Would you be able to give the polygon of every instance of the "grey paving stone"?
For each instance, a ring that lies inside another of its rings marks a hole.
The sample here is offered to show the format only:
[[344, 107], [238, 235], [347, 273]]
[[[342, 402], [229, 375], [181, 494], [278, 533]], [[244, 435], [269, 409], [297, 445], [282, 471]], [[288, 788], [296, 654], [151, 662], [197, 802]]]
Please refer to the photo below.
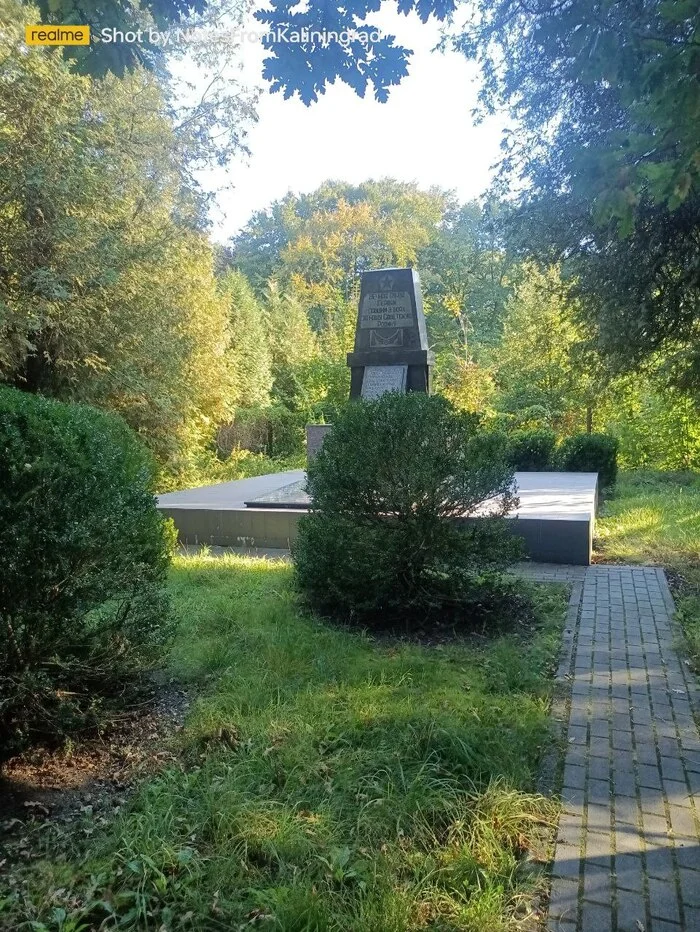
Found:
[[681, 898], [684, 905], [700, 909], [700, 877], [696, 871], [681, 867], [679, 872], [681, 891]]
[[580, 874], [581, 864], [578, 849], [575, 847], [561, 843], [557, 843], [554, 860], [552, 866], [552, 878], [566, 878], [578, 880]]
[[645, 929], [647, 925], [645, 899], [641, 893], [617, 889], [617, 926], [618, 932], [639, 932], [640, 925]]
[[642, 810], [642, 822], [645, 833], [655, 834], [667, 834], [668, 830], [668, 824], [665, 811], [661, 814]]
[[616, 822], [615, 827], [615, 847], [616, 855], [633, 853], [641, 854], [644, 847], [642, 837], [636, 825], [625, 824]]
[[616, 822], [625, 823], [636, 826], [639, 820], [641, 812], [636, 796], [620, 796], [616, 794], [614, 801], [614, 817]]
[[562, 790], [562, 800], [563, 812], [567, 814], [578, 815], [582, 815], [586, 802], [586, 798], [584, 790], [565, 787]]
[[586, 777], [585, 767], [577, 763], [569, 762], [567, 752], [567, 760], [564, 771], [563, 780], [564, 787], [575, 789], [584, 789]]
[[[675, 840], [675, 855], [679, 868], [684, 868], [695, 871], [700, 873], [700, 845], [692, 843], [694, 842], [680, 838]], [[700, 884], [700, 875], [698, 878], [698, 884]]]
[[558, 835], [557, 840], [563, 844], [573, 847], [578, 851], [581, 847], [583, 830], [583, 822], [581, 817], [577, 814], [571, 814], [565, 813], [560, 817], [558, 829]]
[[612, 843], [613, 840], [610, 832], [595, 832], [588, 830], [585, 837], [584, 862], [594, 864], [610, 869], [611, 867], [613, 850]]
[[638, 763], [653, 766], [657, 766], [658, 754], [657, 746], [653, 739], [653, 735], [651, 742], [647, 739], [651, 736], [644, 734], [640, 737], [638, 730], [635, 730], [635, 736], [636, 740], [635, 751], [636, 758]]
[[593, 863], [587, 862], [584, 867], [583, 884], [583, 898], [590, 901], [605, 904], [610, 904], [612, 897], [612, 876], [610, 871]]
[[650, 902], [650, 910], [652, 917], [673, 922], [680, 923], [680, 911], [675, 883], [669, 882], [670, 878], [661, 879], [649, 877], [648, 881]]
[[578, 906], [578, 893], [579, 885], [578, 881], [567, 879], [555, 879], [552, 884], [549, 907], [549, 919], [569, 919], [576, 921]]
[[560, 919], [549, 918], [546, 926], [547, 932], [576, 932], [576, 922], [567, 917]]
[[605, 905], [584, 901], [582, 910], [581, 923], [581, 932], [611, 932], [612, 928], [612, 910], [610, 905]]
[[664, 780], [664, 791], [669, 805], [688, 807], [692, 805], [686, 782], [682, 782], [673, 780]]
[[598, 780], [608, 780], [610, 773], [610, 760], [609, 755], [605, 757], [591, 757], [589, 764], [589, 775], [591, 779]]
[[604, 759], [609, 770], [610, 750], [610, 743], [607, 735], [603, 737], [592, 735], [588, 747], [590, 756]]
[[648, 877], [652, 877], [667, 882], [673, 882], [674, 872], [675, 868], [673, 860], [673, 853], [671, 847], [657, 847], [655, 848], [647, 848], [645, 856], [646, 868]]
[[640, 787], [640, 798], [642, 811], [665, 816], [665, 807], [663, 794], [660, 790], [647, 787]]
[[612, 745], [614, 750], [632, 750], [632, 736], [631, 732], [612, 730]]
[[650, 932], [689, 932], [690, 927], [686, 927], [670, 921], [654, 918], [651, 923], [651, 925], [645, 928]]
[[660, 790], [662, 785], [658, 767], [653, 765], [639, 763], [637, 769], [637, 777], [640, 787], [646, 787]]
[[613, 784], [615, 795], [630, 796], [635, 795], [637, 783], [633, 768], [629, 767], [622, 770], [613, 769]]
[[671, 827], [674, 835], [698, 839], [698, 831], [693, 816], [692, 810], [688, 808], [671, 805], [669, 808]]
[[661, 770], [664, 781], [670, 780], [685, 783], [685, 774], [681, 758], [679, 757], [667, 757], [661, 756]]

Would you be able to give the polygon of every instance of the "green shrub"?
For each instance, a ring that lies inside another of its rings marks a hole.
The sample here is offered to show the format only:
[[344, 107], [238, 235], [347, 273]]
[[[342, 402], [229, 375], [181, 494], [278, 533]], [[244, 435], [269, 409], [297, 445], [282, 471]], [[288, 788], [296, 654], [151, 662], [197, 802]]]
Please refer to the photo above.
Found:
[[[477, 417], [457, 412], [444, 397], [389, 393], [376, 401], [352, 403], [342, 412], [309, 469], [308, 484], [315, 510], [301, 519], [294, 554], [298, 584], [312, 606], [324, 613], [365, 624], [418, 624], [437, 619], [458, 622], [489, 615], [490, 606], [500, 608], [514, 594], [499, 572], [522, 552], [520, 541], [509, 533], [502, 518], [514, 507], [512, 470], [506, 461], [503, 440], [496, 435], [476, 432]], [[490, 496], [501, 496], [497, 516], [477, 520], [462, 529], [451, 519], [472, 513]]]
[[559, 468], [565, 471], [578, 472], [598, 472], [600, 487], [605, 488], [614, 485], [617, 475], [617, 464], [618, 442], [616, 438], [610, 435], [598, 433], [581, 433], [568, 438], [564, 441], [559, 449], [557, 459]]
[[544, 471], [551, 470], [553, 461], [556, 442], [556, 435], [553, 431], [545, 429], [522, 431], [512, 434], [509, 439], [508, 457], [511, 465], [515, 471]]
[[0, 391], [0, 638], [4, 641], [0, 655], [0, 737], [4, 752], [18, 747], [28, 739], [59, 733], [70, 725], [90, 719], [104, 694], [150, 660], [152, 651], [169, 635], [168, 604], [164, 585], [173, 535], [155, 508], [150, 460], [133, 433], [118, 418], [86, 406], [65, 404], [3, 387]]

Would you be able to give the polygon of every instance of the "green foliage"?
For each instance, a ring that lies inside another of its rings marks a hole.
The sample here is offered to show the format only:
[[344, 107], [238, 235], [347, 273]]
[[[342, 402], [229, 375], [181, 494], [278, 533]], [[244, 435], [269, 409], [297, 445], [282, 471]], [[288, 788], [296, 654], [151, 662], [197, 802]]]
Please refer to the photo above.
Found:
[[604, 488], [614, 486], [617, 476], [617, 461], [618, 443], [617, 438], [606, 434], [593, 433], [589, 434], [579, 434], [565, 439], [558, 451], [558, 466], [565, 471], [582, 472], [597, 472], [600, 486]]
[[[144, 66], [154, 69], [163, 67], [163, 46], [146, 41], [150, 26], [166, 32], [169, 28], [176, 29], [182, 18], [193, 12], [202, 13], [210, 0], [141, 0], [137, 7], [125, 0], [113, 0], [108, 4], [82, 3], [75, 0], [32, 0], [26, 6], [37, 7], [41, 17], [37, 22], [48, 23], [89, 25], [92, 31], [92, 42], [87, 46], [67, 47], [67, 56], [75, 60], [78, 69], [83, 73], [102, 76], [109, 72], [121, 75], [128, 69]], [[106, 42], [94, 41], [103, 29], [125, 32], [144, 30], [145, 37], [143, 42]]]
[[576, 319], [577, 307], [571, 284], [563, 279], [560, 267], [555, 265], [543, 268], [532, 262], [525, 262], [519, 269], [513, 292], [506, 303], [502, 342], [493, 353], [501, 395], [498, 405], [501, 410], [513, 414], [537, 408], [545, 412], [546, 424], [564, 435], [585, 427], [587, 411], [592, 407], [604, 387], [591, 369], [591, 361], [577, 358], [577, 350], [583, 339], [582, 331]]
[[269, 403], [272, 384], [272, 362], [267, 323], [263, 309], [258, 302], [246, 278], [239, 272], [229, 270], [221, 279], [220, 288], [228, 305], [231, 337], [229, 355], [233, 371], [235, 402], [238, 407], [245, 408], [262, 407]]
[[150, 460], [133, 434], [118, 418], [85, 406], [69, 405], [0, 387], [0, 640], [0, 733], [5, 753], [32, 737], [54, 737], [75, 721], [91, 720], [101, 695], [123, 682], [151, 658], [153, 649], [168, 639], [168, 603], [164, 586], [172, 535], [155, 508]]
[[[637, 4], [601, 3], [596, 0], [524, 6], [517, 0], [478, 0], [478, 12], [456, 42], [465, 53], [483, 63], [485, 79], [480, 94], [485, 111], [504, 105], [517, 114], [520, 132], [514, 140], [506, 166], [511, 174], [541, 182], [544, 172], [567, 178], [569, 190], [586, 197], [598, 218], [618, 218], [623, 233], [633, 226], [635, 208], [643, 196], [674, 211], [697, 188], [700, 172], [697, 156], [698, 56], [696, 39], [700, 16], [696, 0]], [[532, 55], [533, 35], [537, 43], [537, 56]]]
[[[298, 611], [291, 568], [286, 563], [229, 556], [175, 558], [172, 577], [174, 606], [182, 621], [170, 668], [198, 694], [181, 736], [178, 762], [144, 785], [112, 826], [96, 830], [81, 849], [34, 867], [28, 892], [17, 896], [21, 919], [50, 921], [53, 908], [61, 906], [88, 927], [111, 926], [130, 932], [152, 927], [177, 928], [177, 916], [200, 932], [251, 926], [333, 932], [404, 932], [423, 924], [467, 932], [513, 928], [527, 899], [542, 885], [532, 863], [545, 858], [546, 836], [556, 817], [556, 804], [534, 793], [541, 754], [550, 740], [549, 701], [566, 599], [559, 587], [539, 587], [535, 593], [536, 619], [531, 630], [513, 624], [505, 635], [426, 647], [394, 641], [382, 642], [324, 624]], [[71, 841], [80, 836], [79, 825], [70, 825]]]
[[673, 472], [665, 471], [634, 470], [621, 472], [613, 494], [604, 501], [597, 527], [598, 537], [597, 547], [607, 559], [633, 563], [659, 563], [673, 568], [675, 572], [684, 573], [695, 564], [700, 586], [700, 474], [696, 471]]
[[[364, 623], [418, 623], [437, 618], [463, 623], [471, 617], [488, 615], [490, 600], [501, 609], [505, 599], [519, 600], [497, 573], [520, 553], [520, 542], [509, 534], [501, 519], [513, 508], [513, 474], [498, 436], [477, 433], [478, 417], [457, 413], [447, 400], [435, 395], [389, 393], [376, 401], [352, 403], [342, 412], [308, 471], [308, 487], [315, 509], [301, 520], [294, 556], [299, 585], [312, 605], [329, 614]], [[475, 513], [481, 503], [495, 495], [494, 516], [459, 528], [455, 520]]]
[[65, 400], [80, 400], [119, 412], [157, 455], [160, 467], [177, 472], [183, 459], [208, 442], [213, 422], [226, 419], [232, 396], [227, 309], [215, 286], [211, 248], [198, 228], [201, 208], [191, 189], [188, 145], [176, 131], [155, 78], [141, 73], [98, 81], [75, 75], [58, 51], [26, 47], [14, 4], [14, 19], [7, 25], [2, 11], [3, 42], [0, 51], [0, 143], [4, 197], [0, 211], [0, 252], [3, 270], [0, 309], [0, 380]]
[[480, 351], [500, 341], [505, 304], [508, 294], [506, 275], [509, 262], [497, 234], [494, 214], [497, 208], [491, 204], [485, 209], [475, 202], [458, 206], [448, 205], [436, 236], [419, 254], [418, 262], [428, 314], [427, 321], [431, 344], [439, 353], [449, 349], [466, 362], [480, 357]]
[[508, 459], [514, 471], [546, 471], [553, 468], [556, 434], [550, 430], [533, 430], [518, 432], [511, 434], [508, 439]]
[[523, 4], [518, 0], [479, 0], [467, 31], [455, 39], [458, 47], [483, 65], [482, 112], [506, 109], [514, 121], [502, 166], [500, 190], [523, 191], [517, 210], [521, 253], [539, 258], [564, 256], [578, 278], [593, 344], [620, 370], [633, 371], [658, 352], [673, 358], [673, 381], [698, 398], [700, 387], [697, 233], [700, 210], [697, 118], [699, 97], [697, 36], [700, 14], [697, 2], [620, 3], [579, 0], [574, 3]]
[[660, 360], [658, 373], [629, 375], [617, 380], [598, 412], [596, 423], [603, 431], [615, 435], [619, 442], [619, 465], [624, 469], [637, 468], [675, 470], [700, 469], [700, 411], [692, 399], [667, 385], [663, 377], [663, 362]]

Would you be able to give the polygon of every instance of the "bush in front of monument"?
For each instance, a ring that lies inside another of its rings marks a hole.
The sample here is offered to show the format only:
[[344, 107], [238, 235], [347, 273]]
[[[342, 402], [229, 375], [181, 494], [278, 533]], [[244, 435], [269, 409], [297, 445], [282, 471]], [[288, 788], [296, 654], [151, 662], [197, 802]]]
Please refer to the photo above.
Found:
[[[464, 624], [523, 607], [527, 601], [519, 585], [502, 573], [505, 567], [522, 554], [522, 543], [506, 529], [504, 518], [516, 505], [512, 469], [508, 463], [503, 437], [479, 431], [479, 417], [458, 412], [445, 398], [418, 393], [388, 393], [377, 400], [352, 402], [337, 421], [308, 470], [308, 488], [313, 501], [313, 510], [299, 521], [299, 535], [293, 549], [298, 586], [310, 605], [323, 614], [364, 625], [415, 626], [433, 622]], [[493, 499], [492, 516], [465, 523], [458, 519], [473, 515], [487, 499]]]

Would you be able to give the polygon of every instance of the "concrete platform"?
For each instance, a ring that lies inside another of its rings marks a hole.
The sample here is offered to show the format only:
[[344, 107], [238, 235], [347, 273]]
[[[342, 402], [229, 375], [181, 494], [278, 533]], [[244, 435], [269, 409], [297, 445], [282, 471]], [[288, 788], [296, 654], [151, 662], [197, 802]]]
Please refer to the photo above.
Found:
[[[295, 537], [298, 518], [307, 511], [303, 496], [299, 496], [299, 508], [283, 490], [303, 481], [305, 474], [301, 469], [160, 495], [158, 508], [175, 522], [181, 544], [202, 544], [230, 547], [288, 549]], [[530, 559], [544, 562], [583, 565], [590, 565], [597, 498], [597, 473], [515, 473], [521, 507], [508, 519], [509, 528], [524, 539]], [[456, 520], [468, 522], [480, 519], [470, 517]], [[483, 512], [488, 513], [488, 503], [484, 503]], [[255, 504], [261, 500], [262, 507]]]

